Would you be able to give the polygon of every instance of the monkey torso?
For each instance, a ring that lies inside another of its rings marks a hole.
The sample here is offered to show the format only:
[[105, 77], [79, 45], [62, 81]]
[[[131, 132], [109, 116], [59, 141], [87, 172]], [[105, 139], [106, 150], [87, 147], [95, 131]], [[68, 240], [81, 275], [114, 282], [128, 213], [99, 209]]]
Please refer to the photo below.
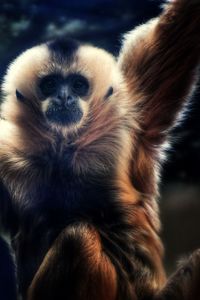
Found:
[[[124, 148], [120, 139], [103, 151], [102, 142], [98, 142], [94, 145], [80, 149], [80, 145], [76, 142], [77, 136], [70, 138], [67, 143], [63, 137], [54, 133], [52, 141], [41, 144], [40, 139], [32, 141], [38, 151], [24, 148], [5, 153], [5, 159], [1, 161], [2, 175], [5, 169], [7, 176], [2, 176], [7, 195], [10, 200], [4, 209], [10, 213], [12, 206], [12, 220], [10, 229], [12, 236], [13, 246], [15, 250], [19, 276], [19, 286], [22, 294], [26, 291], [44, 256], [55, 239], [61, 231], [69, 225], [84, 222], [94, 226], [101, 238], [105, 253], [112, 257], [114, 264], [120, 264], [121, 276], [129, 276], [129, 284], [138, 281], [144, 276], [141, 269], [148, 264], [149, 271], [145, 274], [147, 287], [151, 285], [150, 280], [150, 275], [161, 278], [159, 274], [162, 273], [161, 260], [162, 248], [153, 225], [148, 220], [149, 216], [143, 204], [140, 194], [126, 178], [128, 163], [122, 164], [118, 173], [118, 160], [123, 163], [128, 157], [123, 154]], [[117, 135], [121, 136], [128, 135], [129, 131], [121, 126], [117, 127], [106, 133], [105, 138]], [[151, 265], [152, 256], [155, 257], [155, 264]], [[87, 169], [81, 170], [82, 165], [87, 165]], [[137, 263], [135, 257], [139, 257]]]

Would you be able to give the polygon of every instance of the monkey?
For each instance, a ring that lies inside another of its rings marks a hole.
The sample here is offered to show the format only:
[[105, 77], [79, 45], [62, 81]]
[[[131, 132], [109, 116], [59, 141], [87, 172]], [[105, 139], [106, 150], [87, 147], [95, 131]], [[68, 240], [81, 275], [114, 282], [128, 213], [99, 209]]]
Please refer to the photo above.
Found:
[[166, 2], [160, 16], [132, 30], [124, 36], [121, 49], [117, 57], [100, 48], [65, 38], [55, 39], [26, 50], [11, 63], [4, 78], [2, 89], [4, 97], [1, 107], [0, 136], [0, 208], [2, 225], [10, 235], [16, 263], [18, 290], [23, 299], [32, 300], [48, 299], [99, 300], [180, 300], [200, 299], [200, 250], [195, 251], [168, 280], [163, 266], [163, 247], [160, 237], [160, 223], [158, 203], [160, 169], [165, 156], [165, 149], [170, 140], [171, 131], [181, 118], [181, 113], [185, 108], [195, 88], [198, 78], [198, 70], [200, 58], [200, 0], [175, 0]]

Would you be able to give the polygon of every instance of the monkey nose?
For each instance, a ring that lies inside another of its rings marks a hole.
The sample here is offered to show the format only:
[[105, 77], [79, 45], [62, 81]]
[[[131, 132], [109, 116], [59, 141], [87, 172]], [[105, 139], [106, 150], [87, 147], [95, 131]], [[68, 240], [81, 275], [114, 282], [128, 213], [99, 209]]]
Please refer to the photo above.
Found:
[[61, 88], [56, 98], [56, 103], [60, 105], [63, 105], [67, 108], [74, 105], [77, 101], [77, 97], [76, 96], [71, 94], [72, 93], [69, 93], [68, 89], [64, 88]]
[[77, 97], [70, 95], [63, 97], [56, 97], [53, 99], [54, 103], [55, 103], [59, 106], [66, 106], [64, 107], [69, 108], [75, 105], [78, 99], [77, 98]]
[[68, 91], [67, 89], [63, 88], [61, 88], [58, 93], [57, 98], [61, 101], [59, 102], [64, 102], [68, 97], [69, 96]]

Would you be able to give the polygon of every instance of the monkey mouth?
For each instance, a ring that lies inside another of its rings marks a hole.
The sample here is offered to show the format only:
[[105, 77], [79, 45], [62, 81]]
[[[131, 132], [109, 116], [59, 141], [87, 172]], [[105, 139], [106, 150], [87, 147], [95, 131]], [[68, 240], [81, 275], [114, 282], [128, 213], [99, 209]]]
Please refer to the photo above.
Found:
[[52, 123], [65, 126], [69, 126], [69, 125], [77, 123], [82, 119], [83, 113], [78, 105], [74, 105], [73, 107], [67, 108], [65, 107], [67, 106], [54, 104], [48, 107], [46, 113], [45, 111], [45, 116], [47, 120], [51, 123]]

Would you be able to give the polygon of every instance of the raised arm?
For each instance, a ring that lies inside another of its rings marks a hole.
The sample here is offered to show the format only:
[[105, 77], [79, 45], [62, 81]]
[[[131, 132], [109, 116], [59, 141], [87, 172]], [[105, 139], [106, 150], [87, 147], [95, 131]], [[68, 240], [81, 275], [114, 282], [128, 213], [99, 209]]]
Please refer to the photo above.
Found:
[[140, 131], [134, 141], [134, 149], [131, 173], [133, 183], [136, 189], [145, 194], [154, 197], [157, 190], [157, 182], [158, 164], [163, 156], [163, 145], [167, 138], [168, 132], [179, 119], [181, 110], [187, 102], [187, 99], [191, 94], [194, 89], [197, 79], [197, 70], [200, 59], [200, 0], [175, 0], [166, 5], [164, 10], [160, 17], [140, 26], [126, 35], [124, 41], [119, 57], [119, 66], [123, 74], [124, 78], [131, 101], [132, 120], [139, 124]]
[[132, 97], [135, 109], [138, 113], [138, 118], [143, 134], [143, 139], [155, 146], [162, 143], [169, 128], [174, 124], [177, 119], [177, 115], [186, 101], [186, 99], [192, 92], [196, 79], [197, 68], [200, 58], [200, 0], [176, 0], [166, 5], [164, 11], [159, 18], [153, 20], [148, 23], [137, 28], [129, 33], [125, 36], [124, 43], [119, 58], [119, 64], [125, 78], [129, 92]]
[[[131, 118], [139, 124], [140, 131], [135, 134], [133, 158], [131, 173], [131, 179], [133, 184], [142, 194], [144, 200], [142, 204], [146, 208], [147, 214], [156, 228], [155, 216], [152, 217], [151, 211], [156, 212], [156, 205], [154, 201], [154, 197], [157, 192], [158, 165], [162, 152], [162, 147], [167, 138], [169, 131], [178, 120], [181, 112], [188, 99], [191, 95], [197, 81], [197, 73], [200, 60], [200, 0], [175, 0], [167, 3], [160, 17], [140, 26], [126, 35], [124, 41], [119, 57], [119, 66], [123, 74], [124, 78], [131, 101]], [[192, 256], [189, 261], [182, 265], [178, 271], [172, 276], [163, 289], [152, 299], [161, 300], [169, 299], [174, 300], [184, 299], [183, 300], [199, 299], [200, 292], [199, 285], [200, 274], [199, 269], [200, 255], [198, 250]]]

